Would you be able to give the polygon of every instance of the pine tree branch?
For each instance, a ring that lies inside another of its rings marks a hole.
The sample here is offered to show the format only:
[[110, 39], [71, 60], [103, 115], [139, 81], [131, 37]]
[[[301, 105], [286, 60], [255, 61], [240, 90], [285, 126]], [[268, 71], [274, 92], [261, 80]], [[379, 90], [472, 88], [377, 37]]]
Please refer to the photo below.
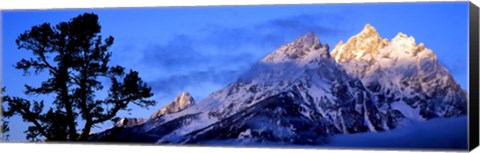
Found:
[[48, 139], [51, 138], [49, 134], [45, 131], [45, 129], [39, 121], [40, 120], [41, 120], [40, 116], [40, 112], [35, 112], [35, 113], [30, 110], [30, 104], [31, 102], [25, 99], [17, 97], [15, 97], [11, 98], [7, 96], [3, 98], [5, 103], [6, 101], [10, 109], [5, 111], [7, 115], [5, 116], [9, 117], [13, 115], [14, 114], [20, 114], [24, 120], [25, 120], [32, 123], [38, 130], [40, 134]]

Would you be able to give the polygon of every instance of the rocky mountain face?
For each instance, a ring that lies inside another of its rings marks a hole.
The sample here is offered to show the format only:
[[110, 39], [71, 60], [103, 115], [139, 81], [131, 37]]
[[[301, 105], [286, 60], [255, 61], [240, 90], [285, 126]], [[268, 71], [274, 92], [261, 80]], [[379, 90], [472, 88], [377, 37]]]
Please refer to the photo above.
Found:
[[390, 42], [386, 39], [382, 39], [375, 29], [370, 25], [366, 25], [364, 29], [358, 34], [352, 37], [345, 43], [340, 43], [332, 50], [332, 57], [346, 70], [349, 75], [359, 78], [373, 96], [376, 102], [377, 107], [381, 109], [384, 113], [389, 110], [388, 108], [393, 107], [392, 110], [398, 110], [406, 117], [413, 120], [424, 120], [439, 117], [451, 117], [466, 113], [467, 98], [466, 93], [454, 80], [446, 68], [441, 65], [433, 51], [425, 47], [423, 43], [417, 44], [412, 36], [408, 36], [402, 33], [398, 33]]
[[[184, 122], [178, 126], [160, 139], [157, 143], [195, 143], [209, 140], [211, 136], [221, 139], [236, 139], [247, 132], [253, 134], [254, 139], [260, 141], [264, 139], [275, 141], [281, 141], [301, 143], [305, 141], [312, 143], [316, 142], [313, 138], [335, 133], [351, 133], [382, 130], [380, 119], [375, 115], [377, 110], [373, 105], [372, 101], [368, 98], [369, 94], [362, 85], [360, 80], [351, 77], [330, 57], [327, 45], [323, 45], [313, 33], [308, 33], [293, 42], [286, 44], [260, 61], [248, 72], [237, 81], [229, 85], [223, 89], [212, 94], [203, 102], [186, 110], [192, 110], [190, 114], [171, 120], [166, 119], [163, 124], [165, 125], [171, 122]], [[163, 126], [158, 126], [154, 133], [162, 133]], [[306, 137], [312, 137], [308, 140], [303, 140]], [[184, 119], [187, 115], [193, 115]]]
[[121, 119], [113, 125], [116, 127], [131, 127], [145, 123], [148, 120], [144, 118], [121, 118]]
[[344, 134], [364, 132], [379, 132], [395, 128], [411, 121], [421, 121], [439, 117], [451, 117], [466, 114], [466, 94], [454, 80], [448, 72], [438, 61], [434, 53], [422, 44], [417, 44], [413, 38], [400, 33], [391, 41], [382, 38], [372, 26], [366, 25], [364, 29], [344, 43], [340, 42], [329, 54], [329, 46], [320, 42], [319, 38], [312, 33], [308, 33], [282, 46], [258, 62], [236, 81], [213, 93], [197, 105], [191, 96], [183, 93], [144, 123], [136, 126], [125, 128], [113, 134], [112, 130], [104, 132], [102, 136], [91, 140], [108, 140], [136, 142], [140, 140], [144, 142], [183, 144], [196, 144], [222, 142], [271, 142], [289, 144], [318, 144], [325, 143], [325, 137], [336, 134]]
[[184, 91], [176, 96], [174, 100], [153, 114], [150, 118], [151, 119], [162, 116], [162, 115], [174, 113], [178, 112], [190, 106], [195, 104], [195, 100], [193, 98], [189, 93]]

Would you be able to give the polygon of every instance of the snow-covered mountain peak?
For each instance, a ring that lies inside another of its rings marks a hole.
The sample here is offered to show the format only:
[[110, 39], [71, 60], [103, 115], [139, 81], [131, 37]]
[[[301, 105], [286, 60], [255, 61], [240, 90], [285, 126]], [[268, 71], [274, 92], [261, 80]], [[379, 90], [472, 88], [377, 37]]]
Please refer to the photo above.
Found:
[[[410, 63], [414, 63], [421, 60], [430, 59], [436, 61], [436, 56], [434, 52], [430, 49], [426, 48], [426, 46], [422, 43], [417, 44], [416, 40], [413, 36], [409, 36], [401, 32], [399, 32], [392, 40], [390, 43], [380, 50], [378, 51], [379, 53], [376, 58], [381, 61], [389, 60], [400, 60], [404, 62], [410, 61]], [[382, 66], [388, 66], [387, 64]]]
[[406, 34], [402, 32], [401, 32], [397, 33], [398, 34], [394, 37], [395, 38], [391, 40], [401, 39], [412, 38], [414, 37], [412, 36], [410, 36], [410, 37]]
[[344, 62], [353, 60], [368, 61], [373, 60], [377, 53], [380, 48], [382, 48], [388, 44], [388, 39], [382, 39], [381, 37], [375, 28], [369, 24], [366, 24], [361, 32], [356, 35], [352, 37], [345, 43], [341, 42], [336, 45], [332, 52], [332, 57], [334, 57], [335, 61], [340, 62]]
[[320, 44], [321, 46], [319, 39], [315, 34], [316, 33], [311, 32], [307, 32], [306, 34], [298, 38], [293, 43], [299, 47], [307, 47]]
[[[455, 116], [464, 113], [464, 107], [466, 103], [466, 94], [453, 79], [446, 68], [443, 67], [432, 50], [425, 47], [423, 43], [417, 44], [415, 38], [400, 32], [389, 42], [381, 37], [371, 26], [367, 25], [360, 33], [352, 37], [345, 43], [341, 42], [336, 46], [332, 52], [332, 56], [346, 71], [350, 75], [361, 79], [362, 83], [375, 95], [379, 97], [379, 101], [380, 107], [386, 107], [388, 103], [392, 103], [394, 107], [405, 102], [412, 108], [421, 105], [422, 109], [420, 113], [416, 113], [423, 117], [407, 117], [421, 120], [426, 118]], [[404, 113], [409, 112], [400, 108], [394, 108]], [[437, 99], [431, 97], [442, 97]]]
[[367, 23], [364, 27], [362, 31], [361, 31], [359, 35], [364, 35], [368, 37], [371, 36], [379, 35], [377, 31], [374, 27]]
[[185, 107], [187, 105], [194, 104], [195, 102], [191, 95], [187, 92], [183, 91], [182, 93], [176, 96], [174, 101], [179, 103], [179, 107]]
[[[373, 26], [367, 24], [361, 32], [353, 36], [346, 42], [340, 41], [334, 48], [331, 54], [337, 63], [345, 65], [345, 63], [353, 63], [355, 68], [353, 69], [358, 69], [363, 76], [366, 67], [375, 67], [377, 66], [390, 67], [396, 64], [400, 59], [404, 63], [408, 61], [412, 62], [420, 59], [431, 58], [436, 58], [435, 54], [422, 43], [417, 44], [414, 37], [400, 32], [390, 41], [380, 36]], [[354, 64], [358, 62], [364, 63], [360, 65]], [[373, 64], [378, 62], [383, 63], [379, 65]]]
[[309, 62], [314, 59], [318, 59], [319, 57], [326, 58], [330, 58], [329, 50], [329, 46], [321, 44], [319, 39], [313, 32], [309, 32], [304, 35], [298, 38], [292, 42], [286, 44], [282, 46], [272, 53], [268, 55], [259, 62], [263, 63], [276, 64], [280, 63], [289, 62], [293, 62], [297, 64], [304, 64]]
[[413, 36], [409, 36], [401, 32], [400, 32], [393, 38], [391, 43], [393, 44], [397, 44], [407, 46], [415, 47], [417, 46], [415, 38]]
[[175, 97], [173, 101], [168, 104], [155, 113], [150, 117], [151, 119], [164, 115], [178, 112], [187, 108], [190, 106], [195, 104], [195, 101], [191, 95], [187, 92], [183, 91], [183, 92], [179, 94]]

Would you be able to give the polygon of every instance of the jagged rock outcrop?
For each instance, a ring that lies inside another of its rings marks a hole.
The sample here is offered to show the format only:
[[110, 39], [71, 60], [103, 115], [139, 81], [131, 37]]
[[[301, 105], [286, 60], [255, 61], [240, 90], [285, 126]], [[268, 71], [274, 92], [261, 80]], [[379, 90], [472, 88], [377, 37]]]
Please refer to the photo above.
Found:
[[144, 118], [121, 118], [121, 119], [113, 125], [116, 127], [131, 127], [139, 125], [144, 123], [148, 120]]
[[399, 111], [406, 117], [411, 120], [424, 120], [437, 117], [450, 117], [465, 114], [467, 101], [465, 91], [454, 80], [446, 68], [441, 65], [433, 51], [425, 47], [423, 43], [417, 44], [414, 37], [399, 32], [390, 42], [386, 39], [382, 39], [373, 26], [367, 24], [360, 33], [352, 37], [345, 43], [340, 43], [333, 49], [332, 54], [334, 58], [350, 75], [361, 79], [363, 83], [374, 96], [377, 105], [384, 114], [392, 108], [391, 110]]
[[177, 95], [173, 101], [169, 103], [165, 106], [152, 115], [151, 115], [150, 119], [151, 119], [167, 114], [175, 113], [180, 111], [190, 106], [195, 104], [195, 100], [193, 98], [189, 93], [184, 91], [184, 92], [181, 93]]

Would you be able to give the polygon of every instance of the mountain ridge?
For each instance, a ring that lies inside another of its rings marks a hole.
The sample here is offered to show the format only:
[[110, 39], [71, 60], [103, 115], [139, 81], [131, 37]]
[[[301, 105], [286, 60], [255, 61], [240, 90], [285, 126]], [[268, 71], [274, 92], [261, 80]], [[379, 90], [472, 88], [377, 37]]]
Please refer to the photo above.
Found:
[[[371, 90], [371, 92], [389, 96], [393, 99], [399, 100], [389, 100], [390, 103], [404, 101], [414, 108], [418, 106], [427, 108], [421, 108], [422, 117], [427, 118], [431, 118], [437, 116], [453, 116], [465, 113], [466, 103], [466, 94], [455, 81], [446, 68], [441, 65], [433, 51], [429, 49], [422, 43], [417, 44], [414, 37], [400, 32], [389, 42], [384, 39], [381, 42], [381, 37], [375, 37], [375, 41], [361, 40], [362, 44], [349, 41], [363, 34], [364, 29], [362, 32], [352, 37], [344, 44], [338, 44], [332, 52], [332, 55], [340, 65], [342, 65], [349, 75], [357, 77], [367, 86], [375, 90]], [[347, 46], [377, 46], [367, 54], [355, 54], [364, 52], [364, 48], [354, 47]], [[441, 105], [448, 102], [449, 108], [438, 108], [443, 106], [432, 106], [435, 105]], [[382, 94], [392, 90], [399, 92], [392, 94]], [[372, 26], [368, 25], [365, 28], [374, 29]], [[441, 97], [450, 97], [450, 99], [441, 99]], [[358, 58], [348, 58], [356, 55]], [[383, 92], [375, 91], [377, 90], [383, 90]], [[449, 111], [451, 112], [441, 113], [444, 111]], [[388, 106], [378, 106], [382, 108]]]
[[[400, 33], [390, 41], [383, 39], [373, 26], [367, 23], [362, 31], [344, 43], [340, 41], [330, 53], [328, 44], [322, 44], [319, 39], [313, 32], [309, 32], [291, 42], [284, 44], [252, 66], [250, 70], [225, 87], [211, 94], [201, 102], [195, 104], [192, 98], [185, 95], [173, 101], [176, 107], [182, 97], [186, 97], [188, 106], [169, 113], [162, 109], [141, 125], [126, 128], [112, 137], [130, 142], [130, 136], [143, 137], [156, 143], [171, 143], [175, 144], [192, 143], [201, 143], [213, 140], [223, 140], [232, 139], [246, 141], [260, 142], [264, 140], [296, 144], [312, 144], [325, 143], [322, 138], [337, 134], [343, 134], [367, 132], [380, 132], [400, 127], [412, 121], [423, 121], [433, 118], [458, 116], [466, 113], [466, 95], [446, 69], [439, 63], [435, 54], [422, 43], [417, 45], [413, 37]], [[130, 133], [128, 137], [121, 133]]]

